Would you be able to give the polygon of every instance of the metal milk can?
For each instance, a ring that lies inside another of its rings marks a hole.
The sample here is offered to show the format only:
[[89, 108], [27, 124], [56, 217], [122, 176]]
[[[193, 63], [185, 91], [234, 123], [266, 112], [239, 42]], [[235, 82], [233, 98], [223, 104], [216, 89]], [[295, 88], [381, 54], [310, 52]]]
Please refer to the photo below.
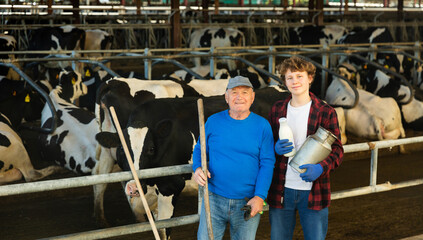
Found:
[[293, 158], [289, 163], [289, 165], [299, 172], [302, 173], [306, 171], [306, 169], [300, 169], [299, 166], [306, 164], [316, 164], [324, 160], [330, 154], [332, 150], [331, 146], [333, 142], [337, 139], [335, 135], [329, 131], [320, 126], [319, 127], [315, 134], [308, 136], [304, 143]]

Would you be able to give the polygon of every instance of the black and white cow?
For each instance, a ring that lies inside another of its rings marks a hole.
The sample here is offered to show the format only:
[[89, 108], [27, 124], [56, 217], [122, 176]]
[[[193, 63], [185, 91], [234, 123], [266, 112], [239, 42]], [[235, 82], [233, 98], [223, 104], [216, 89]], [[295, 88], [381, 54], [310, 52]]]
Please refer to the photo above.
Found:
[[[344, 109], [346, 121], [346, 130], [351, 133], [357, 136], [372, 140], [395, 139], [400, 137], [405, 138], [405, 133], [401, 119], [401, 112], [397, 103], [394, 99], [389, 97], [383, 98], [361, 89], [357, 89], [359, 96], [359, 101], [356, 107], [349, 109]], [[325, 99], [331, 105], [343, 106], [350, 105], [354, 102], [355, 96], [350, 86], [343, 80], [335, 78], [328, 87]], [[402, 147], [401, 149], [402, 153], [404, 150]]]
[[[191, 159], [193, 148], [199, 136], [198, 123], [197, 98], [184, 98], [180, 99], [156, 99], [139, 105], [132, 113], [123, 131], [135, 165], [137, 169], [142, 169], [187, 164]], [[142, 180], [143, 186], [148, 185], [154, 188], [148, 188], [147, 194], [157, 194], [158, 202], [156, 220], [171, 218], [173, 214], [173, 208], [178, 196], [185, 186], [185, 181], [191, 179], [191, 174], [162, 177], [153, 179]], [[266, 118], [274, 102], [287, 97], [290, 94], [275, 87], [270, 87], [256, 90], [256, 97], [252, 107], [252, 111]], [[116, 137], [111, 137], [111, 133], [103, 132], [98, 134], [97, 139], [105, 148], [118, 148], [117, 159], [121, 168], [125, 170], [129, 169], [126, 158], [123, 154], [120, 143]], [[228, 108], [223, 96], [204, 98], [204, 113], [206, 118], [212, 114]], [[145, 220], [142, 205], [140, 198], [135, 197], [128, 199], [138, 220]]]
[[[85, 42], [83, 48], [83, 50], [110, 50], [112, 46], [113, 40], [113, 35], [112, 35], [105, 31], [100, 29], [95, 29], [91, 30], [85, 30]], [[85, 56], [92, 57], [99, 57], [110, 56], [110, 53], [107, 53], [101, 52], [99, 53], [89, 53], [85, 54]], [[105, 65], [110, 68], [110, 62], [109, 62]]]
[[[52, 102], [56, 110], [57, 118], [57, 126], [54, 132], [50, 134], [40, 134], [40, 144], [41, 154], [44, 159], [55, 163], [78, 174], [90, 174], [96, 166], [96, 148], [97, 144], [94, 136], [98, 133], [98, 126], [95, 116], [92, 112], [79, 108], [73, 104], [74, 100], [87, 92], [87, 88], [82, 82], [81, 75], [75, 72], [63, 70], [59, 76], [59, 85], [52, 90], [49, 95]], [[41, 123], [42, 127], [51, 127], [52, 121], [52, 116], [47, 104], [42, 111]]]
[[[53, 50], [57, 51], [64, 50], [79, 50], [84, 49], [85, 37], [85, 31], [70, 25], [66, 25], [59, 27], [45, 27], [33, 30], [30, 35], [29, 42], [28, 51], [45, 50]], [[69, 66], [69, 62], [63, 61], [47, 61], [42, 63], [45, 67], [56, 68], [60, 67], [63, 68]], [[29, 57], [44, 57], [47, 55], [41, 54], [30, 54]]]
[[339, 39], [349, 32], [347, 30], [344, 26], [336, 25], [329, 25], [325, 26], [307, 26], [297, 27], [289, 31], [289, 37], [290, 39], [289, 44], [293, 45], [306, 44], [318, 44], [323, 45], [336, 44]]
[[0, 82], [0, 112], [6, 115], [11, 122], [13, 127], [17, 130], [20, 126], [23, 119], [28, 122], [33, 121], [40, 119], [41, 115], [41, 111], [44, 106], [44, 102], [41, 98], [38, 92], [37, 92], [24, 81], [11, 80], [4, 77]]
[[[190, 48], [197, 48], [224, 47], [245, 46], [245, 39], [244, 34], [240, 31], [234, 28], [204, 28], [192, 32], [190, 36], [189, 45]], [[221, 60], [228, 65], [229, 70], [236, 70], [236, 62], [233, 60]], [[200, 57], [193, 59], [195, 66], [201, 66], [201, 61]], [[228, 53], [228, 50], [221, 50]]]
[[[10, 35], [2, 34], [0, 34], [0, 52], [11, 52], [16, 50], [16, 41], [14, 37]], [[0, 66], [0, 80], [5, 77], [6, 78], [14, 80], [18, 80], [21, 78], [20, 77], [15, 71], [8, 67], [2, 66]], [[7, 59], [14, 60], [15, 58], [14, 54], [0, 54], [0, 59]], [[16, 65], [19, 69], [20, 65], [16, 63], [12, 63]]]
[[20, 137], [16, 131], [21, 125], [22, 118], [31, 121], [39, 118], [43, 104], [38, 96], [25, 86], [25, 82], [21, 81], [11, 80], [5, 78], [0, 81], [0, 185], [10, 182], [19, 180], [23, 177], [27, 181], [36, 181], [54, 173], [58, 170], [57, 166], [52, 166], [38, 170], [34, 169], [25, 147]]
[[[235, 70], [230, 71], [224, 68], [216, 69], [215, 75], [213, 79], [224, 79], [229, 80], [229, 78], [234, 77], [240, 75], [248, 78], [252, 84], [255, 89], [267, 87], [271, 82], [270, 78], [261, 73], [257, 71], [252, 67], [242, 68]], [[179, 70], [167, 76], [163, 76], [163, 79], [170, 79], [181, 80], [186, 82], [190, 85], [192, 80], [196, 78], [185, 70]], [[204, 65], [200, 66], [191, 68], [191, 70], [206, 79], [210, 79], [210, 65]], [[264, 69], [265, 65], [257, 65], [257, 67]]]
[[[159, 98], [180, 98], [190, 96], [199, 97], [200, 95], [193, 89], [183, 82], [167, 80], [146, 80], [118, 78], [114, 78], [107, 81], [100, 86], [97, 92], [97, 96], [95, 113], [97, 120], [100, 124], [99, 129], [103, 132], [110, 132], [117, 133], [112, 121], [109, 109], [113, 105], [119, 118], [120, 126], [126, 126], [130, 115], [137, 106], [149, 100]], [[97, 158], [99, 162], [95, 174], [111, 173], [116, 160], [116, 148], [105, 148], [98, 144], [98, 153]], [[94, 213], [99, 223], [107, 225], [104, 213], [103, 201], [106, 184], [99, 184], [94, 186]]]
[[[395, 41], [392, 36], [387, 27], [383, 27], [375, 28], [377, 27], [372, 27], [365, 30], [359, 31], [352, 31], [348, 33], [342, 37], [336, 42], [339, 44], [347, 44], [370, 43], [391, 43]], [[400, 72], [400, 63], [396, 55], [392, 53], [377, 53], [375, 61], [376, 61], [380, 64], [397, 72]], [[361, 61], [353, 57], [349, 59], [349, 62], [354, 64], [357, 67], [363, 65], [362, 61]], [[364, 52], [366, 53], [361, 53], [362, 56], [370, 59], [369, 52]], [[347, 61], [346, 57], [342, 57], [339, 60], [339, 64]]]
[[343, 63], [337, 67], [337, 72], [348, 79], [356, 85], [358, 89], [363, 89], [367, 91], [375, 94], [381, 97], [391, 97], [395, 99], [398, 103], [404, 103], [408, 101], [411, 95], [410, 88], [402, 84], [399, 80], [388, 75], [379, 69], [377, 69], [368, 64], [363, 65], [363, 69], [359, 71], [352, 65], [347, 63]]

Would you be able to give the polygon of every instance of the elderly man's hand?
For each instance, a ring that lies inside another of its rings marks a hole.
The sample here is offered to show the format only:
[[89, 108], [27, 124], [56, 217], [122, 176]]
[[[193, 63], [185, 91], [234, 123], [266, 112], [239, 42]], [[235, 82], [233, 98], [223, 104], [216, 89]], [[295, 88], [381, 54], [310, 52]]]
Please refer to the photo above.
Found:
[[[200, 186], [204, 186], [206, 182], [206, 178], [204, 173], [201, 167], [199, 167], [195, 170], [194, 175], [194, 179]], [[211, 176], [210, 172], [207, 172], [208, 178], [211, 178]]]
[[257, 196], [252, 197], [246, 204], [251, 206], [251, 217], [254, 217], [256, 214], [261, 212], [262, 210], [263, 212], [263, 206], [264, 200], [261, 198]]

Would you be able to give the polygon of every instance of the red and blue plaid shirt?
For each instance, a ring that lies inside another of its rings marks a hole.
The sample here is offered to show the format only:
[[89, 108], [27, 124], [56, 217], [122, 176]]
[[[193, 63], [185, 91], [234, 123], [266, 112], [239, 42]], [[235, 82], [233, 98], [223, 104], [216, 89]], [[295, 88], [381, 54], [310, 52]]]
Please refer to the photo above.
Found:
[[[330, 187], [330, 177], [329, 173], [341, 164], [343, 157], [343, 150], [340, 135], [337, 116], [334, 108], [325, 103], [310, 92], [312, 103], [309, 116], [307, 128], [307, 136], [314, 134], [320, 125], [331, 132], [338, 138], [332, 145], [332, 151], [329, 156], [320, 163], [323, 168], [323, 172], [321, 176], [313, 182], [313, 185], [308, 200], [308, 209], [320, 210], [329, 206], [331, 194]], [[288, 158], [276, 154], [276, 159], [272, 182], [268, 195], [268, 203], [270, 207], [277, 208], [283, 208], [281, 200], [284, 195], [284, 188], [287, 168]], [[275, 141], [276, 142], [278, 138], [279, 123], [278, 119], [287, 115], [287, 105], [292, 97], [292, 95], [286, 99], [278, 101], [273, 105], [269, 115], [269, 121], [271, 125]]]

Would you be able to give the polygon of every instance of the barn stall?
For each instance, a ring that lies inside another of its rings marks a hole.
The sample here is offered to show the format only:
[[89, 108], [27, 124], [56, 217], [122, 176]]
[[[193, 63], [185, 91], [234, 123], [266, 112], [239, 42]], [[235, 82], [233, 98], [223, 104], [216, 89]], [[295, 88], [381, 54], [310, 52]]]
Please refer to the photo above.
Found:
[[[155, 24], [150, 19], [143, 23], [126, 23], [124, 27], [117, 25], [107, 24], [107, 26], [91, 24], [87, 23], [75, 26], [85, 29], [92, 28], [108, 29], [107, 32], [112, 32], [116, 35], [121, 36], [120, 31], [124, 29], [124, 41], [118, 40], [125, 43], [117, 44], [118, 48], [110, 51], [110, 57], [102, 57], [93, 59], [85, 58], [85, 60], [102, 60], [107, 59], [111, 60], [112, 65], [111, 69], [139, 70], [145, 78], [150, 79], [156, 78], [155, 72], [162, 72], [162, 69], [170, 69], [177, 70], [180, 66], [175, 66], [175, 62], [170, 66], [160, 66], [156, 64], [159, 62], [165, 62], [174, 59], [192, 58], [200, 54], [199, 50], [204, 50], [209, 51], [209, 57], [213, 56], [217, 59], [227, 57], [228, 55], [224, 53], [220, 53], [220, 50], [227, 50], [226, 48], [214, 50], [208, 48], [202, 49], [180, 56], [176, 53], [183, 52], [187, 52], [187, 49], [172, 48], [170, 49], [157, 49], [171, 46], [178, 43], [172, 42], [171, 32], [174, 27], [169, 22], [165, 22], [170, 18], [164, 18], [162, 27], [159, 19]], [[266, 46], [255, 46], [258, 40], [253, 38], [246, 38], [248, 47], [246, 52], [244, 48], [236, 48], [230, 49], [238, 52], [228, 56], [245, 63], [266, 63], [269, 76], [275, 75], [274, 66], [282, 59], [293, 54], [312, 57], [318, 56], [316, 61], [321, 63], [322, 67], [322, 78], [326, 79], [326, 70], [336, 64], [332, 62], [339, 55], [351, 54], [351, 52], [384, 52], [414, 51], [413, 55], [417, 61], [420, 57], [421, 45], [411, 37], [404, 38], [408, 40], [399, 43], [387, 44], [390, 48], [380, 49], [383, 44], [379, 45], [357, 45], [341, 46], [337, 45], [333, 46], [329, 45], [325, 47], [318, 45], [305, 47], [303, 46], [284, 46], [277, 45], [272, 48], [268, 46], [272, 44], [269, 29], [259, 30], [265, 33], [269, 33], [263, 37], [259, 40], [266, 39], [268, 41], [258, 44]], [[397, 185], [385, 184], [376, 185], [376, 167], [372, 167], [371, 181], [371, 186], [353, 190], [351, 194], [355, 196], [356, 192], [363, 194], [379, 191], [383, 191], [400, 187], [421, 184], [418, 176], [416, 181], [401, 183]], [[254, 22], [254, 13], [248, 18], [241, 20], [241, 23], [235, 23], [238, 27], [246, 29], [246, 36], [255, 36], [259, 29], [266, 28], [272, 24], [266, 23], [262, 23], [258, 20]], [[10, 25], [10, 29], [17, 29], [19, 42], [24, 46], [20, 48], [22, 52], [13, 52], [17, 55], [22, 54], [27, 54], [24, 47], [26, 42], [25, 37], [27, 29], [36, 28], [43, 26], [25, 25]], [[419, 32], [420, 26], [418, 22], [406, 23], [392, 23], [390, 26], [397, 26], [399, 33], [403, 29], [411, 28], [414, 33], [412, 36], [419, 36]], [[62, 182], [57, 180], [50, 184], [57, 185], [60, 189], [64, 189], [63, 185], [70, 186], [72, 180]], [[105, 181], [109, 181], [111, 176], [104, 178], [98, 182], [95, 181], [91, 182], [91, 176], [83, 179], [86, 184], [93, 184]], [[196, 24], [189, 24], [186, 26], [186, 32], [193, 28], [202, 28], [211, 24]], [[373, 157], [371, 161], [377, 163], [378, 148], [383, 148], [376, 145], [376, 150], [371, 152]], [[365, 144], [350, 147], [358, 150], [368, 150], [369, 146]], [[137, 232], [141, 229], [147, 230], [148, 227], [140, 228], [138, 226], [128, 227], [129, 231]], [[12, 194], [16, 194], [10, 189], [18, 189], [11, 184], [10, 188], [5, 188], [5, 195]], [[285, 28], [305, 25], [307, 24], [295, 22], [290, 25], [288, 24], [284, 25]], [[181, 34], [180, 42], [182, 47], [185, 46], [188, 35], [184, 36]], [[25, 185], [18, 188], [21, 189], [37, 189], [36, 185]], [[144, 30], [143, 37], [136, 36], [135, 29]], [[224, 24], [226, 23], [218, 23], [217, 26], [233, 27], [234, 23]], [[27, 62], [34, 61], [34, 59], [25, 58], [21, 58], [17, 61]], [[334, 198], [345, 196], [345, 192], [339, 192], [339, 195], [334, 194]], [[386, 25], [386, 22], [375, 23], [375, 26], [381, 26]], [[41, 185], [40, 191], [45, 191], [50, 188]], [[186, 66], [190, 66], [191, 63], [185, 60], [181, 60]], [[127, 56], [119, 56], [118, 53], [127, 52]], [[175, 13], [164, 12], [164, 15], [175, 15]], [[326, 84], [323, 80], [321, 89], [325, 89]], [[73, 51], [63, 51], [58, 54], [71, 53]], [[276, 20], [271, 20], [277, 25], [282, 25]], [[80, 59], [78, 56], [67, 60], [75, 60]], [[402, 34], [396, 33], [395, 36], [409, 36]], [[366, 23], [361, 25], [367, 27], [372, 24]], [[394, 144], [403, 144], [402, 139]], [[239, 18], [243, 18], [247, 14], [240, 14]], [[49, 61], [60, 61], [64, 59], [53, 59]], [[421, 142], [421, 138], [410, 140]], [[213, 60], [210, 63], [212, 70], [214, 66]], [[191, 221], [195, 222], [196, 217], [192, 216]], [[348, 26], [360, 26], [360, 22], [356, 25], [352, 24]], [[136, 63], [131, 66], [127, 62]], [[145, 172], [141, 172], [141, 176], [145, 176]], [[93, 232], [87, 234], [98, 234], [98, 232]], [[114, 180], [119, 181], [124, 180], [120, 178]], [[108, 237], [115, 236], [114, 232]], [[407, 42], [410, 38], [414, 42]], [[265, 56], [264, 60], [258, 56]], [[72, 18], [69, 23], [74, 23]], [[179, 25], [184, 29], [184, 24]], [[44, 61], [41, 58], [36, 61]], [[129, 173], [125, 178], [129, 179]], [[143, 65], [143, 69], [138, 66]], [[157, 29], [161, 31], [154, 32]], [[118, 232], [122, 229], [116, 229]], [[379, 19], [382, 15], [377, 16]], [[345, 147], [347, 152], [348, 146]], [[114, 228], [109, 231], [113, 232]], [[71, 185], [73, 187], [78, 185]]]

